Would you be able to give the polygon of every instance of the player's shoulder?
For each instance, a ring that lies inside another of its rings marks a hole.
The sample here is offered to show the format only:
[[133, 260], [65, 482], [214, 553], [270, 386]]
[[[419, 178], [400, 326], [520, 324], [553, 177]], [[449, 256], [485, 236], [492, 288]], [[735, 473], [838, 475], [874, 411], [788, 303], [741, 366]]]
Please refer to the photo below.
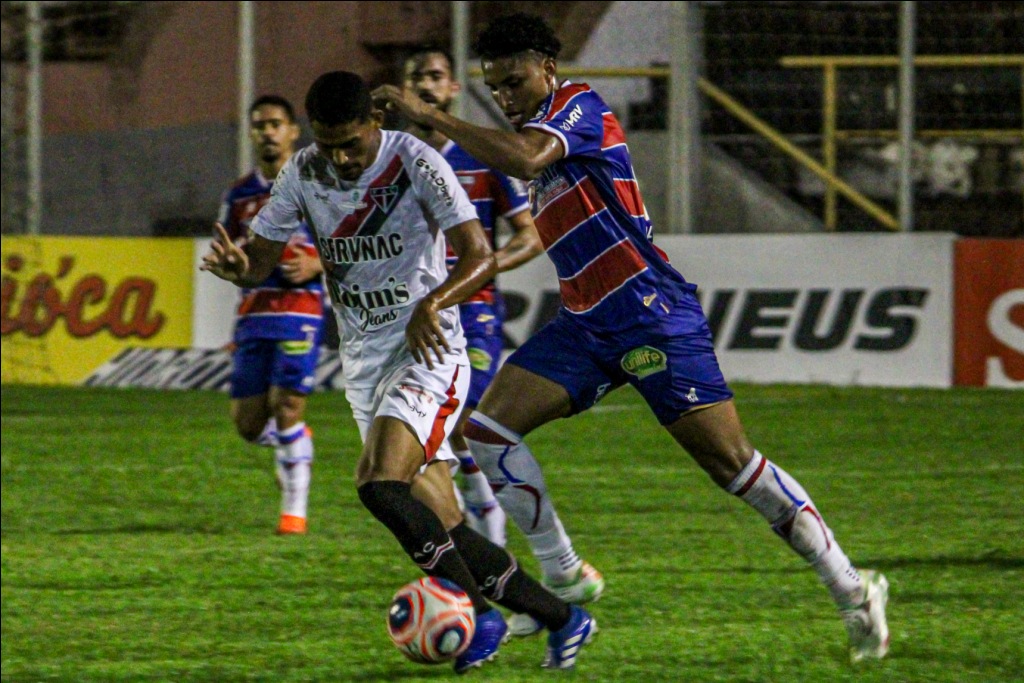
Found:
[[398, 155], [410, 173], [432, 180], [446, 167], [450, 169], [451, 165], [440, 152], [430, 145], [409, 133], [398, 131], [383, 131], [386, 135], [382, 143], [382, 154], [393, 155]]
[[434, 148], [414, 135], [404, 131], [384, 130], [382, 141], [382, 151], [398, 154], [408, 163], [413, 162], [418, 158], [424, 157], [429, 158], [436, 158], [442, 156]]
[[543, 105], [533, 121], [543, 123], [558, 118], [581, 116], [587, 114], [603, 114], [608, 108], [601, 97], [587, 83], [573, 83], [565, 80], [561, 85]]

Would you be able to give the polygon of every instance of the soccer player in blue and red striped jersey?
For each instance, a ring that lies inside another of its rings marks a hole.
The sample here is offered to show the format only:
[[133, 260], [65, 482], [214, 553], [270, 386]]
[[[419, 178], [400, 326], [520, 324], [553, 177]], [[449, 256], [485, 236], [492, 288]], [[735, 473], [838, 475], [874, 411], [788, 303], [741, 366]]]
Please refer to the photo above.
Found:
[[[471, 527], [500, 545], [505, 546], [505, 513], [498, 503], [486, 477], [476, 464], [462, 435], [463, 427], [499, 368], [503, 343], [502, 326], [504, 311], [500, 293], [493, 278], [459, 306], [471, 367], [471, 381], [464, 411], [449, 440], [460, 463], [467, 520]], [[473, 204], [494, 251], [499, 273], [516, 268], [544, 251], [530, 212], [528, 190], [524, 183], [482, 164], [438, 130], [412, 123], [407, 130], [440, 152], [452, 167]], [[583, 603], [598, 599], [605, 585], [601, 574], [578, 556], [544, 489], [539, 489], [524, 481], [508, 484], [524, 488], [530, 508], [542, 507], [546, 515], [536, 518], [536, 524], [524, 531], [540, 564], [546, 586], [568, 602]], [[452, 76], [452, 57], [446, 50], [432, 46], [425, 46], [415, 50], [404, 62], [404, 88], [414, 92], [423, 100], [446, 112], [462, 87]], [[538, 632], [543, 626], [528, 615], [518, 613], [509, 620], [510, 633], [522, 636]], [[498, 245], [497, 222], [499, 218], [506, 220], [514, 234], [502, 247]], [[448, 254], [449, 268], [454, 264], [456, 257], [449, 244]]]
[[485, 81], [515, 131], [487, 129], [461, 121], [396, 88], [383, 86], [374, 93], [414, 122], [441, 131], [482, 162], [515, 177], [531, 180], [532, 210], [541, 239], [557, 271], [563, 304], [556, 318], [509, 356], [463, 430], [475, 459], [498, 492], [499, 502], [522, 529], [532, 521], [513, 499], [525, 493], [506, 484], [513, 478], [543, 487], [539, 466], [522, 438], [545, 423], [586, 410], [608, 392], [628, 382], [641, 393], [664, 428], [720, 486], [753, 507], [791, 547], [815, 569], [840, 611], [849, 634], [851, 659], [880, 658], [888, 651], [889, 634], [885, 617], [888, 583], [878, 571], [856, 571], [800, 483], [753, 448], [745, 434], [730, 391], [719, 368], [707, 321], [695, 295], [696, 286], [686, 281], [655, 245], [621, 126], [607, 105], [589, 86], [558, 80], [556, 60], [561, 43], [541, 18], [520, 13], [493, 19], [476, 41]]
[[[247, 441], [274, 448], [276, 477], [282, 492], [281, 513], [277, 529], [278, 534], [305, 534], [313, 449], [312, 436], [303, 419], [307, 397], [314, 387], [324, 316], [322, 267], [307, 227], [288, 243], [281, 260], [267, 279], [257, 285], [242, 290], [232, 342], [231, 415], [239, 434]], [[223, 199], [219, 220], [235, 243], [242, 247], [251, 239], [250, 222], [269, 199], [275, 177], [294, 152], [300, 132], [291, 104], [279, 95], [264, 95], [250, 105], [250, 136], [259, 160], [255, 169], [237, 181]]]

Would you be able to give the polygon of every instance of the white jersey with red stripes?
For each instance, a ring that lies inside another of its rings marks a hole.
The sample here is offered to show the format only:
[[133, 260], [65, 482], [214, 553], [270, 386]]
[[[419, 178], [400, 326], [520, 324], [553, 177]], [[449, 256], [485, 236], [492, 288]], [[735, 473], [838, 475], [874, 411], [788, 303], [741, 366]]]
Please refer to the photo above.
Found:
[[[409, 356], [403, 332], [417, 302], [447, 279], [444, 231], [478, 216], [452, 169], [438, 152], [408, 133], [383, 131], [377, 158], [354, 183], [341, 180], [329, 160], [319, 154], [315, 144], [300, 150], [288, 161], [274, 184], [271, 198], [252, 222], [253, 232], [273, 241], [287, 241], [305, 218], [313, 233], [338, 321], [344, 377], [348, 387], [374, 386], [386, 370]], [[456, 306], [439, 312], [441, 323], [454, 355], [464, 356], [465, 343]]]
[[541, 239], [559, 277], [562, 308], [595, 332], [621, 330], [653, 323], [658, 317], [650, 308], [674, 303], [683, 291], [695, 289], [668, 262], [663, 252], [653, 245], [653, 229], [645, 208], [622, 128], [612, 111], [588, 85], [565, 82], [543, 102], [538, 112], [524, 127], [555, 136], [563, 146], [564, 157], [548, 166], [530, 185], [532, 213]]

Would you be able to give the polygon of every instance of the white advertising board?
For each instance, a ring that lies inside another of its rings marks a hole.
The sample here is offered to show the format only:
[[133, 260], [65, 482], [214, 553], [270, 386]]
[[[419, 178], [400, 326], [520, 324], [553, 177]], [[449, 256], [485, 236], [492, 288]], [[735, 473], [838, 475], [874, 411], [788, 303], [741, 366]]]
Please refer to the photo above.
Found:
[[[688, 281], [698, 284], [698, 293], [712, 329], [721, 366], [728, 381], [815, 383], [849, 385], [946, 387], [951, 385], [953, 248], [954, 234], [830, 234], [826, 235], [758, 235], [658, 236], [656, 243]], [[510, 306], [507, 334], [516, 343], [522, 342], [556, 311], [558, 297], [557, 282], [551, 262], [542, 257], [517, 270], [500, 275], [499, 281]]]
[[[658, 236], [656, 243], [689, 281], [697, 283], [699, 297], [708, 316], [721, 365], [728, 381], [815, 383], [879, 386], [951, 386], [952, 359], [953, 234], [831, 234], [827, 235], [734, 235]], [[551, 262], [543, 256], [498, 278], [509, 308], [505, 334], [517, 346], [555, 314], [559, 300], [557, 281]], [[209, 241], [197, 238], [193, 348], [217, 349], [230, 340], [238, 289], [197, 268]]]
[[222, 347], [231, 341], [234, 327], [234, 319], [240, 296], [239, 289], [234, 285], [204, 271], [199, 270], [203, 255], [208, 251], [211, 239], [207, 238], [197, 238], [194, 242], [194, 260], [192, 348], [201, 349], [214, 349]]

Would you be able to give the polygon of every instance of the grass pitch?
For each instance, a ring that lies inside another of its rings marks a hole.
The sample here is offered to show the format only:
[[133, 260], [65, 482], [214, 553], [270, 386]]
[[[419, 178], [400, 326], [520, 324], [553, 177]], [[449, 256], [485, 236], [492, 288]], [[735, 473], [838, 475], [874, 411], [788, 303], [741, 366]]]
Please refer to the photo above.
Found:
[[[1020, 681], [1024, 654], [1024, 393], [992, 390], [904, 390], [738, 385], [738, 405], [753, 443], [802, 482], [857, 566], [881, 568], [890, 579], [891, 654], [885, 661], [853, 668], [847, 662], [844, 628], [818, 578], [744, 504], [720, 491], [669, 439], [631, 388], [615, 392], [589, 413], [550, 425], [527, 439], [544, 465], [550, 490], [579, 553], [605, 573], [607, 594], [592, 609], [602, 632], [582, 654], [573, 680], [653, 683], [657, 681]], [[386, 638], [385, 611], [392, 592], [419, 574], [390, 535], [361, 508], [352, 483], [359, 437], [340, 393], [315, 394], [307, 416], [317, 449], [307, 537], [275, 537], [278, 497], [268, 451], [248, 446], [234, 436], [224, 394], [3, 386], [2, 417], [2, 681], [403, 681], [453, 680], [449, 666], [427, 667], [406, 662]], [[466, 681], [563, 681], [568, 674], [539, 670], [545, 642], [536, 637], [507, 644], [496, 662], [467, 676]], [[537, 566], [517, 531], [510, 530], [510, 546], [532, 572]]]

